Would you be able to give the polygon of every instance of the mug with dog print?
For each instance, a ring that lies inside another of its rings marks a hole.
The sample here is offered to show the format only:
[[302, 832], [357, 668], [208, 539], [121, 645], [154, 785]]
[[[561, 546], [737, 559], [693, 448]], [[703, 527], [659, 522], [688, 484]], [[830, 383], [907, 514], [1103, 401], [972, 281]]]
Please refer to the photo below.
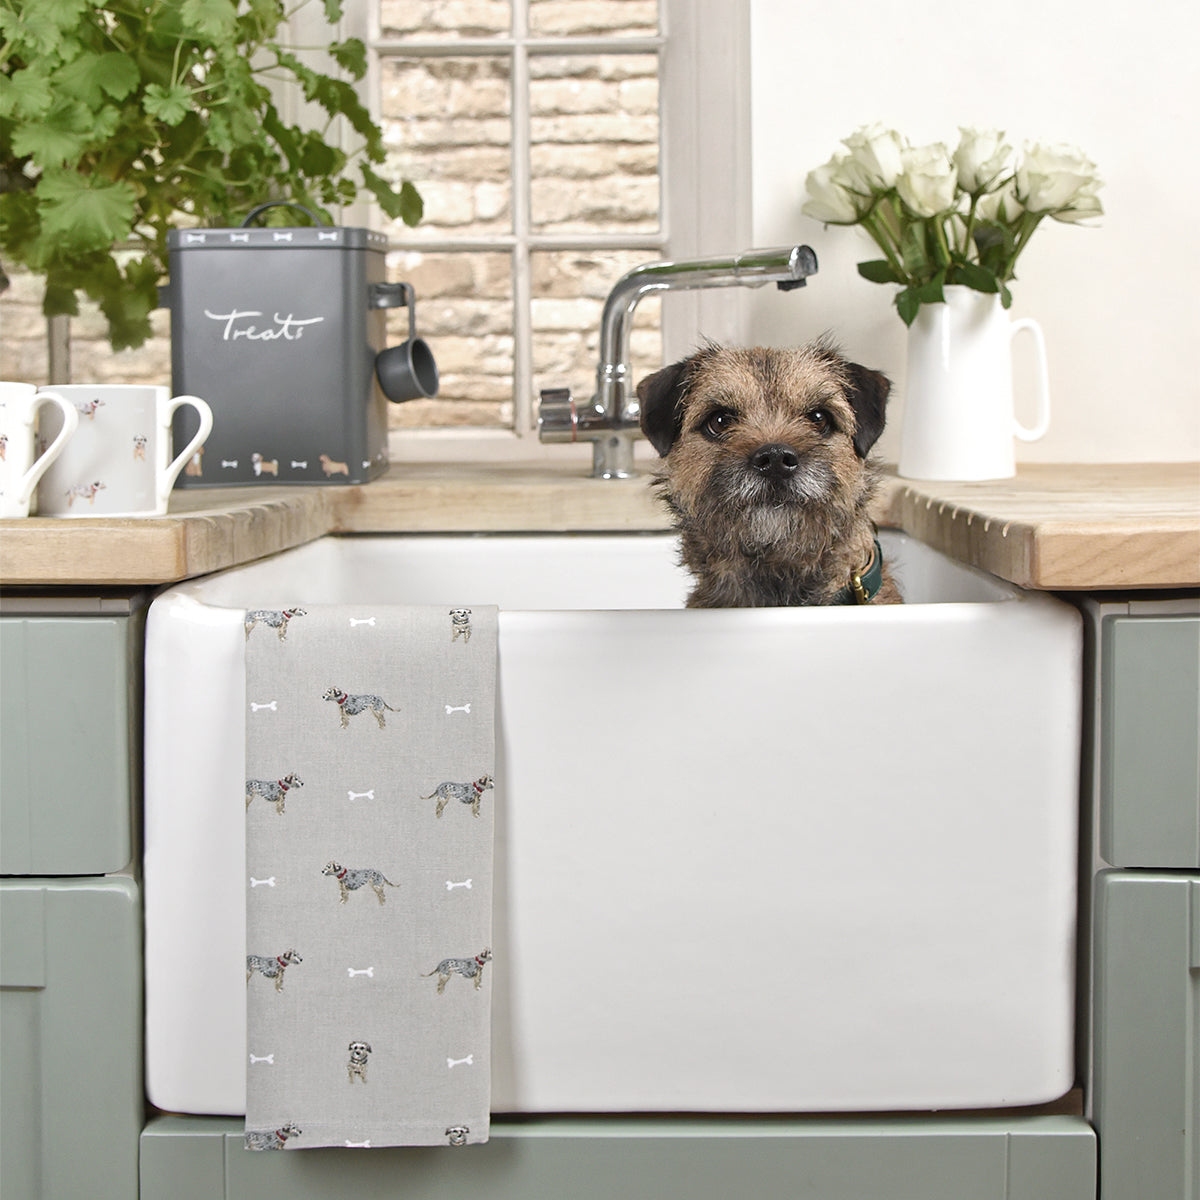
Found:
[[[944, 287], [945, 302], [922, 305], [908, 335], [908, 360], [898, 470], [901, 477], [949, 481], [981, 481], [1015, 476], [1014, 438], [1033, 442], [1044, 435], [1051, 421], [1045, 345], [1039, 324], [1031, 319], [1009, 320], [998, 294], [986, 294], [958, 285]], [[1028, 332], [1034, 341], [1037, 418], [1030, 428], [1015, 418], [1011, 344], [1017, 333]]]
[[[78, 429], [68, 446], [42, 478], [38, 488], [38, 514], [65, 517], [149, 516], [165, 514], [175, 481], [187, 461], [196, 453], [211, 432], [213, 417], [207, 402], [195, 396], [171, 396], [168, 388], [154, 385], [67, 385], [54, 388], [73, 405], [78, 415]], [[201, 423], [195, 436], [172, 458], [172, 414], [183, 405], [196, 408]]]
[[[34, 384], [0, 381], [0, 518], [17, 518], [29, 515], [36, 487], [41, 477], [59, 456], [78, 426], [78, 415], [72, 405], [55, 391], [39, 391]], [[55, 436], [49, 437], [44, 430], [40, 438], [38, 428], [40, 410], [48, 405], [59, 410]]]

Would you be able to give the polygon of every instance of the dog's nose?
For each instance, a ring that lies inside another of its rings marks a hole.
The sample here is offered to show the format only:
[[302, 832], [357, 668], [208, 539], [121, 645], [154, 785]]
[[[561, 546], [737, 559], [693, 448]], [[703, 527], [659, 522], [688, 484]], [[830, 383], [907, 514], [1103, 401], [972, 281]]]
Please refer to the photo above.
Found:
[[762, 446], [752, 453], [749, 460], [751, 468], [766, 476], [780, 478], [788, 476], [795, 472], [799, 465], [799, 454], [789, 445], [776, 443]]

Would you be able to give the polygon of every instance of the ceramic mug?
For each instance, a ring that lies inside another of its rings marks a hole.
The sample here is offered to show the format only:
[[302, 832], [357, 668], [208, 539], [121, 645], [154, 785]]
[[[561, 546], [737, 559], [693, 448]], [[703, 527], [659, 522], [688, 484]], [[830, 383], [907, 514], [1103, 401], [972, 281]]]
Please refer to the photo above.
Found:
[[[35, 489], [41, 477], [59, 456], [78, 425], [78, 414], [70, 403], [55, 391], [39, 391], [34, 384], [0, 381], [0, 518], [17, 518], [29, 515]], [[56, 423], [57, 433], [52, 439], [38, 437], [39, 410], [46, 405], [55, 406], [61, 415]]]
[[[1049, 387], [1044, 341], [1040, 327], [1033, 319], [1009, 320], [997, 294], [984, 294], [958, 285], [945, 287], [945, 303], [922, 305], [908, 335], [908, 361], [898, 471], [901, 476], [915, 479], [973, 481], [1008, 478], [1015, 476], [1014, 438], [1032, 442], [1045, 435], [1050, 419]], [[1031, 428], [1015, 419], [1011, 342], [1022, 331], [1032, 336], [1036, 353], [1037, 419]]]
[[[98, 517], [163, 515], [167, 510], [171, 489], [184, 464], [198, 450], [212, 430], [212, 413], [207, 403], [195, 396], [171, 396], [167, 387], [148, 385], [65, 385], [54, 388], [73, 405], [79, 415], [77, 432], [38, 485], [38, 511], [40, 515]], [[184, 405], [197, 409], [200, 418], [199, 431], [172, 460], [172, 414]]]

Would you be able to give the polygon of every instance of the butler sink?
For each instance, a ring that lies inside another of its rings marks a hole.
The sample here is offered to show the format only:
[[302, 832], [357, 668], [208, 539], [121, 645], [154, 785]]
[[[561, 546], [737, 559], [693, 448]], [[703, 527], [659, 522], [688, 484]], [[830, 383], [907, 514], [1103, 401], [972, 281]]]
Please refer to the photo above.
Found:
[[147, 629], [145, 831], [147, 1073], [150, 1100], [174, 1112], [235, 1114], [245, 1110], [243, 608], [346, 602], [500, 606], [493, 1003], [494, 1111], [846, 1111], [1008, 1106], [1050, 1101], [1072, 1087], [1075, 883], [1081, 627], [1073, 608], [964, 567], [903, 536], [885, 531], [881, 541], [909, 602], [899, 607], [683, 611], [686, 588], [671, 535], [328, 538], [264, 561], [170, 588], [151, 605]]

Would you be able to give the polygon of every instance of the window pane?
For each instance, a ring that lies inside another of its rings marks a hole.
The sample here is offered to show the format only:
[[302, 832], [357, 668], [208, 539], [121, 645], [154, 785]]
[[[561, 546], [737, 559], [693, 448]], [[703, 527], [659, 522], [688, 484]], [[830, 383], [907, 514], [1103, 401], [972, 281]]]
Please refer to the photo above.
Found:
[[590, 36], [605, 35], [628, 36], [654, 36], [658, 31], [657, 0], [529, 0], [529, 31], [536, 36]]
[[534, 57], [531, 61], [531, 216], [534, 229], [540, 232], [656, 232], [659, 226], [659, 142], [657, 56], [650, 54], [567, 57]]
[[511, 6], [508, 0], [380, 0], [381, 35], [385, 38], [406, 36], [424, 39], [438, 39], [473, 38], [508, 34], [511, 27]]
[[507, 58], [472, 58], [386, 59], [382, 62], [381, 118], [389, 151], [388, 171], [394, 179], [405, 177], [416, 183], [424, 199], [425, 216], [419, 225], [411, 230], [398, 221], [383, 226], [383, 231], [407, 244], [420, 239], [506, 234], [511, 232], [511, 74]]
[[[391, 281], [412, 283], [416, 293], [417, 335], [427, 341], [439, 370], [439, 393], [435, 399], [389, 404], [389, 424], [391, 428], [462, 427], [511, 428], [513, 421], [513, 344], [511, 256], [503, 252], [424, 253], [413, 251], [388, 254], [388, 276]], [[398, 345], [408, 337], [408, 309], [387, 310], [388, 345]]]
[[44, 277], [8, 265], [10, 287], [0, 295], [0, 325], [3, 329], [0, 344], [0, 377], [6, 380], [43, 385], [48, 382], [48, 357], [47, 322], [42, 313]]
[[[570, 387], [577, 398], [586, 398], [594, 392], [599, 350], [599, 327], [603, 303], [613, 285], [628, 269], [657, 257], [653, 252], [642, 251], [538, 252], [531, 255], [534, 395], [546, 387]], [[634, 382], [661, 366], [660, 300], [650, 296], [638, 304], [629, 334], [632, 376]]]

